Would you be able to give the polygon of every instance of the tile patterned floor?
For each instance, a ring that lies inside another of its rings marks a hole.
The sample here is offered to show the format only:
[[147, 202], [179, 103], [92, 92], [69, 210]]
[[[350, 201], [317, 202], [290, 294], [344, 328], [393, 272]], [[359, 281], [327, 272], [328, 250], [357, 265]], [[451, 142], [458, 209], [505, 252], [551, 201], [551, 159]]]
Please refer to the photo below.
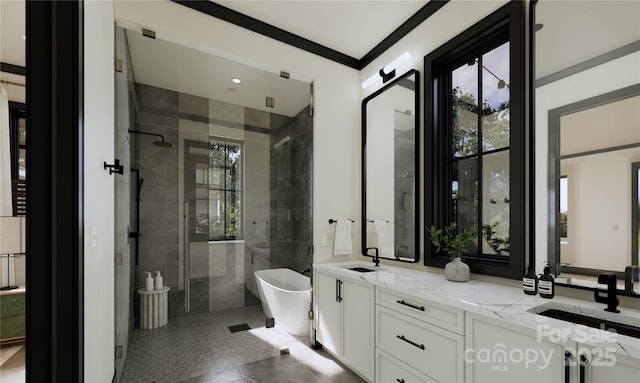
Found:
[[[314, 383], [343, 382], [347, 383], [364, 382], [359, 377], [337, 362], [327, 352], [312, 350], [308, 345], [308, 337], [294, 337], [276, 327], [265, 328], [265, 316], [260, 305], [250, 306], [169, 319], [167, 327], [153, 330], [134, 330], [132, 339], [121, 380], [122, 383], [241, 383], [297, 382]], [[232, 334], [227, 327], [246, 322], [253, 329]], [[288, 349], [289, 354], [280, 355], [282, 349]]]

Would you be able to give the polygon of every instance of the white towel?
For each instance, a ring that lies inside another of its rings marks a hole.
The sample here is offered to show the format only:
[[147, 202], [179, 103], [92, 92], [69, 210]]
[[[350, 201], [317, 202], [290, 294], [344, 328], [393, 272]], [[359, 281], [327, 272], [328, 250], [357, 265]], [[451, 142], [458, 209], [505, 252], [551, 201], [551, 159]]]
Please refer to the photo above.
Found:
[[267, 223], [265, 222], [257, 222], [253, 225], [255, 226], [254, 241], [257, 242], [266, 242], [267, 240]]
[[348, 255], [352, 254], [351, 224], [352, 222], [348, 219], [342, 219], [336, 221], [336, 229], [334, 239], [334, 256], [341, 255]]
[[390, 238], [387, 227], [388, 227], [388, 223], [384, 220], [374, 220], [374, 227], [377, 234], [378, 244], [378, 248], [381, 249], [388, 246], [392, 245], [390, 242]]

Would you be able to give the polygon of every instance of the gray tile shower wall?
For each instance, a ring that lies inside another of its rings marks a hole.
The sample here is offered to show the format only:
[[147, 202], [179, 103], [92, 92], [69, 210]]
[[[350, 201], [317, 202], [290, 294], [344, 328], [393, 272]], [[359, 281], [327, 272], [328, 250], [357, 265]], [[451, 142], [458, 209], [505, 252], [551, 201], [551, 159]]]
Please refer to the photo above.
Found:
[[[135, 129], [143, 132], [162, 135], [166, 141], [174, 144], [173, 148], [163, 148], [152, 144], [160, 138], [146, 135], [131, 135], [136, 137], [135, 157], [140, 174], [140, 178], [144, 180], [140, 192], [140, 218], [139, 259], [136, 278], [136, 289], [144, 286], [145, 271], [160, 271], [164, 279], [164, 284], [169, 286], [172, 291], [171, 297], [172, 301], [180, 300], [177, 286], [178, 276], [178, 149], [176, 144], [178, 137], [177, 129], [178, 93], [144, 84], [136, 83], [137, 108], [137, 117]], [[172, 305], [172, 315], [178, 312], [179, 305]], [[137, 298], [135, 303], [140, 304]]]

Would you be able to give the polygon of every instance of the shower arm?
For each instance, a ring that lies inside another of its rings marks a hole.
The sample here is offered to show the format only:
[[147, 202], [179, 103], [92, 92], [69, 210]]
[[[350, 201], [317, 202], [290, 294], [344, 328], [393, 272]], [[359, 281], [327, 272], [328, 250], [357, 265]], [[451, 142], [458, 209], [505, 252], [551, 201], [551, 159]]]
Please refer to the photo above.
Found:
[[135, 130], [129, 129], [128, 131], [129, 133], [133, 133], [145, 135], [160, 137], [162, 141], [162, 142], [166, 142], [164, 136], [160, 134], [146, 132]]

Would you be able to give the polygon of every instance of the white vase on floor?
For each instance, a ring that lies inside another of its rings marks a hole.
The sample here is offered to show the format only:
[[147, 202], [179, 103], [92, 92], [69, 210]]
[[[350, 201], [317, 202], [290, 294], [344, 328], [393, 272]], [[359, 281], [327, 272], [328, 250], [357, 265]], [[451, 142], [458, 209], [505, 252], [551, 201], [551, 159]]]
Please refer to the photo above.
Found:
[[454, 258], [454, 260], [449, 262], [445, 266], [445, 275], [446, 279], [450, 281], [461, 282], [467, 282], [470, 278], [470, 270], [468, 265], [461, 261], [461, 258]]

